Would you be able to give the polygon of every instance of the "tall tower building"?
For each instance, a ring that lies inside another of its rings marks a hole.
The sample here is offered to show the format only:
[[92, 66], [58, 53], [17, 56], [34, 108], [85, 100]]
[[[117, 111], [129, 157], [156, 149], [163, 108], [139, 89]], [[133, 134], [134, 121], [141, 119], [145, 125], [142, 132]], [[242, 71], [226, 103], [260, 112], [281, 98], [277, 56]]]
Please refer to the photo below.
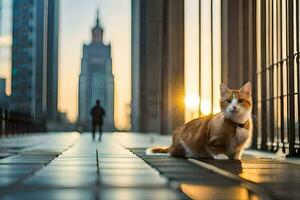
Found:
[[81, 71], [79, 79], [79, 94], [78, 117], [78, 124], [84, 128], [84, 130], [89, 130], [91, 127], [91, 120], [90, 113], [91, 109], [95, 104], [98, 98], [101, 102], [101, 106], [105, 109], [106, 113], [103, 130], [108, 131], [114, 131], [114, 79], [112, 71], [111, 45], [104, 44], [103, 39], [103, 29], [100, 24], [99, 16], [99, 12], [97, 12], [96, 24], [92, 31], [92, 40], [90, 44], [83, 44], [83, 55], [81, 61]]
[[57, 81], [58, 29], [58, 0], [13, 0], [13, 30], [12, 59], [12, 97], [13, 109], [19, 111], [33, 114], [36, 118], [52, 119], [57, 111]]
[[58, 116], [57, 105], [58, 107], [58, 56], [59, 34], [59, 0], [48, 0], [48, 12], [47, 35], [47, 90], [47, 105], [46, 103], [47, 109], [47, 119], [51, 121], [56, 121]]

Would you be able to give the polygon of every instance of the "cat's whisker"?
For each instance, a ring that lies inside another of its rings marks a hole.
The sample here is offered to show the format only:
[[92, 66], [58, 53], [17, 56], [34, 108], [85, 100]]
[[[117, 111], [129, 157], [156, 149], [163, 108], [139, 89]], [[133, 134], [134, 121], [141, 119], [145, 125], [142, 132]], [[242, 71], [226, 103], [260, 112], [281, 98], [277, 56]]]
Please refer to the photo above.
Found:
[[228, 119], [231, 117], [231, 114], [228, 112], [225, 113], [225, 118]]
[[224, 121], [225, 114], [223, 113], [222, 112], [221, 121]]
[[255, 115], [251, 114], [252, 118], [253, 118], [257, 120], [257, 117]]

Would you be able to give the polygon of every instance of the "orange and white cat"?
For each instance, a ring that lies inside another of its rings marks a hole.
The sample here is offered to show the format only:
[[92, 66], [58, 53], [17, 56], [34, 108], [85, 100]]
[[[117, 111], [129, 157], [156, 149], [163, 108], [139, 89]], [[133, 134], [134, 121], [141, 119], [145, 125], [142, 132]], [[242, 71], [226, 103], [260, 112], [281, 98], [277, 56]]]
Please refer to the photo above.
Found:
[[240, 159], [244, 149], [250, 145], [252, 134], [252, 125], [253, 127], [251, 116], [252, 105], [251, 90], [251, 83], [247, 82], [240, 90], [229, 89], [223, 82], [220, 86], [221, 97], [220, 102], [221, 112], [216, 114], [198, 118], [191, 121], [175, 129], [173, 133], [173, 140], [171, 146], [166, 148], [151, 148], [147, 149], [147, 153], [169, 153], [173, 156], [178, 157], [199, 157], [203, 157], [218, 158], [218, 155], [225, 155], [230, 159]]

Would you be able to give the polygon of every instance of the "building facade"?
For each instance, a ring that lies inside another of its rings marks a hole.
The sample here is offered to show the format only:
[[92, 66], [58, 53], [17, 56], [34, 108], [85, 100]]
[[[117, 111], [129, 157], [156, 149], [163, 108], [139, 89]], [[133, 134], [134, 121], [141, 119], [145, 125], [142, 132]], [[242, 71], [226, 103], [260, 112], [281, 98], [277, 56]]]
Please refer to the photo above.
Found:
[[163, 1], [157, 0], [148, 0], [142, 1], [136, 0], [132, 0], [132, 81], [131, 123], [133, 131], [146, 132], [156, 132], [164, 134], [168, 134], [172, 132], [174, 128], [184, 123], [184, 34], [184, 0]]
[[99, 11], [97, 14], [96, 26], [92, 30], [92, 40], [90, 44], [83, 44], [83, 55], [81, 61], [81, 71], [79, 79], [78, 124], [80, 126], [85, 130], [90, 130], [91, 126], [91, 115], [90, 117], [91, 108], [96, 104], [96, 100], [99, 99], [101, 102], [101, 106], [105, 109], [106, 113], [104, 121], [103, 131], [112, 131], [115, 129], [114, 126], [114, 77], [112, 71], [111, 44], [106, 45], [103, 41], [103, 29], [100, 24], [99, 17]]
[[58, 61], [59, 29], [59, 0], [48, 0], [48, 12], [47, 35], [47, 86], [46, 91], [47, 89], [47, 101], [46, 105], [47, 109], [47, 119], [51, 121], [56, 121], [58, 117], [58, 108], [57, 110], [58, 104]]
[[53, 120], [57, 111], [57, 84], [58, 52], [58, 13], [59, 9], [58, 0], [13, 0], [13, 29], [12, 34], [13, 38], [12, 47], [12, 101], [13, 109], [20, 112], [30, 113], [37, 118], [41, 118], [49, 120]]
[[9, 106], [9, 98], [6, 94], [6, 79], [4, 78], [0, 78], [0, 109], [7, 109]]

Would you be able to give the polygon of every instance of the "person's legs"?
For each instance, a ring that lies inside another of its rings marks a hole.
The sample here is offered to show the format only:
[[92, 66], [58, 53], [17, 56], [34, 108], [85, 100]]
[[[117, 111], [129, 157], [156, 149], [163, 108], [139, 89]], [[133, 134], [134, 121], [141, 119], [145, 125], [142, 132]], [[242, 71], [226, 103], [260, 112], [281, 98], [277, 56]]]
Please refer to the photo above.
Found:
[[95, 132], [96, 124], [94, 122], [92, 125], [92, 135], [94, 141], [95, 139]]
[[101, 141], [102, 131], [102, 124], [99, 124], [99, 143]]

